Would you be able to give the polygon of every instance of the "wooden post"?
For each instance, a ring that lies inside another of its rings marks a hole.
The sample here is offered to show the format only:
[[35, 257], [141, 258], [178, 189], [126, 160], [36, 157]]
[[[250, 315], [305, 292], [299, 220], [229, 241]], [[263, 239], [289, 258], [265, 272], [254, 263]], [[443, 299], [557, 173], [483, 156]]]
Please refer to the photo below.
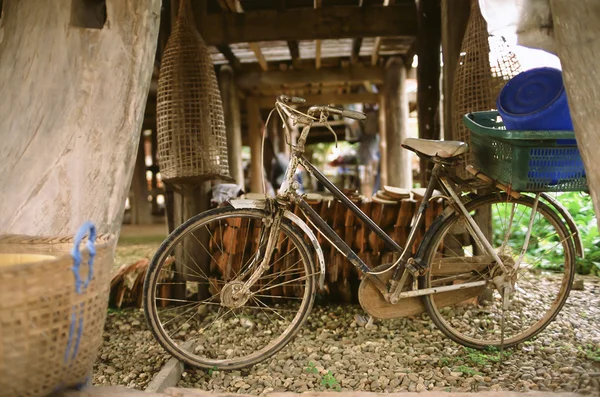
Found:
[[239, 100], [237, 96], [237, 91], [234, 82], [233, 69], [227, 65], [221, 67], [219, 74], [219, 83], [223, 106], [227, 138], [228, 159], [230, 174], [238, 185], [244, 186], [244, 177], [242, 159], [242, 141]]
[[131, 183], [133, 194], [133, 198], [130, 202], [132, 218], [130, 223], [139, 225], [152, 223], [151, 212], [151, 207], [148, 198], [149, 191], [148, 190], [146, 175], [145, 152], [145, 138], [143, 134], [141, 134], [137, 154], [135, 166]]
[[444, 140], [450, 140], [455, 139], [452, 122], [452, 108], [451, 110], [453, 84], [455, 72], [461, 48], [462, 42], [466, 29], [470, 13], [470, 0], [442, 0], [442, 33], [443, 73], [443, 120]]
[[406, 76], [406, 68], [404, 62], [401, 58], [390, 58], [386, 66], [384, 87], [385, 119], [386, 127], [385, 127], [387, 151], [386, 155], [387, 159], [387, 183], [390, 185], [403, 188], [412, 188], [412, 170], [410, 160], [410, 153], [401, 147], [401, 143], [408, 135], [408, 118], [409, 112], [408, 99], [405, 88]]
[[[0, 102], [0, 130], [1, 146], [0, 183], [3, 188], [1, 197], [0, 234], [9, 233], [36, 235], [73, 235], [85, 221], [92, 220], [100, 233], [119, 233], [126, 199], [130, 186], [155, 57], [159, 27], [160, 1], [108, 0], [106, 23], [102, 26], [71, 26], [71, 9], [61, 0], [4, 2], [2, 21], [3, 35], [0, 44], [0, 91], [4, 100]], [[88, 11], [93, 14], [97, 10], [92, 7]]]
[[[159, 170], [157, 158], [157, 132], [155, 128], [151, 134], [151, 147], [152, 167], [151, 165], [152, 173], [152, 177], [151, 186], [153, 198], [152, 201], [152, 214], [156, 214], [159, 212], [157, 200], [158, 190], [158, 183], [157, 174]], [[166, 196], [165, 199], [166, 202]]]
[[598, 152], [600, 148], [600, 136], [598, 132], [598, 120], [600, 120], [600, 109], [598, 105], [600, 98], [600, 81], [598, 77], [600, 73], [600, 3], [596, 0], [579, 0], [575, 2], [564, 0], [550, 0], [558, 55], [562, 64], [563, 75], [576, 137], [586, 171], [587, 179], [595, 210], [600, 226], [600, 165], [597, 160]]
[[[417, 73], [418, 87], [417, 96], [419, 137], [426, 139], [440, 139], [440, 122], [439, 113], [440, 91], [439, 85], [440, 67], [441, 21], [441, 11], [440, 0], [418, 0], [417, 5], [417, 13], [419, 29], [417, 40], [417, 50], [418, 60]], [[425, 186], [430, 176], [430, 168], [425, 161], [421, 159], [421, 185]]]
[[262, 126], [259, 108], [256, 98], [248, 97], [246, 101], [247, 113], [248, 134], [251, 152], [250, 173], [250, 191], [254, 193], [264, 193], [263, 184], [263, 164], [261, 160], [262, 130]]
[[385, 114], [386, 112], [385, 95], [379, 95], [379, 108], [378, 112], [379, 118], [380, 149], [380, 165], [379, 163], [380, 171], [380, 187], [383, 188], [383, 186], [388, 185], [387, 159], [388, 157], [387, 146], [386, 121]]

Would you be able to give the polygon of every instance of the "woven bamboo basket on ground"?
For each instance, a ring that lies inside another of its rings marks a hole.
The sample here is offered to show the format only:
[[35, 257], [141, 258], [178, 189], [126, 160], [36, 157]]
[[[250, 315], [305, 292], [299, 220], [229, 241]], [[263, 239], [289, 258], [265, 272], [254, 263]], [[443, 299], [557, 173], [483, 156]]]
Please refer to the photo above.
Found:
[[[80, 231], [76, 237], [60, 237], [0, 236], [0, 396], [46, 396], [56, 390], [84, 385], [88, 380], [101, 343], [107, 309], [115, 239], [113, 235], [100, 235], [96, 239], [90, 238], [78, 245], [86, 231]], [[92, 263], [90, 267], [90, 252], [92, 252]]]
[[[515, 54], [510, 50], [503, 37], [490, 36], [487, 29], [487, 24], [481, 13], [478, 0], [472, 0], [469, 20], [462, 43], [454, 79], [454, 87], [452, 95], [452, 122], [455, 139], [463, 141], [470, 145], [470, 130], [463, 124], [463, 116], [468, 113], [491, 110], [496, 108], [496, 100], [501, 90], [507, 82], [521, 71], [521, 66]], [[457, 170], [458, 175], [465, 180], [474, 177], [465, 170], [466, 165], [473, 164], [470, 151], [462, 158]]]
[[157, 103], [157, 120], [158, 158], [162, 180], [172, 182], [195, 180], [217, 179], [230, 180], [227, 150], [226, 132], [221, 97], [216, 76], [208, 48], [195, 27], [188, 1], [182, 0], [180, 4], [179, 15], [165, 49], [161, 64], [158, 84]]

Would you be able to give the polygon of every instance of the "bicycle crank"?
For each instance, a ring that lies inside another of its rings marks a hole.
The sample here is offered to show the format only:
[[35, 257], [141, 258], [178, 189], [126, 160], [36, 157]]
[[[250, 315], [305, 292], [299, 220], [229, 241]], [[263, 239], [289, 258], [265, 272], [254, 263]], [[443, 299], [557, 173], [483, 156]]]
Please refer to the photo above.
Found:
[[[420, 297], [414, 297], [402, 299], [396, 304], [392, 304], [387, 302], [372, 280], [373, 277], [378, 277], [381, 282], [387, 285], [391, 278], [393, 272], [389, 271], [377, 276], [364, 276], [359, 286], [358, 295], [359, 301], [363, 309], [374, 318], [385, 319], [399, 318], [416, 315], [426, 312], [426, 309]], [[390, 264], [382, 264], [373, 269], [374, 272], [380, 272], [384, 271], [392, 265]], [[407, 290], [412, 283], [413, 279], [409, 274], [404, 290]]]

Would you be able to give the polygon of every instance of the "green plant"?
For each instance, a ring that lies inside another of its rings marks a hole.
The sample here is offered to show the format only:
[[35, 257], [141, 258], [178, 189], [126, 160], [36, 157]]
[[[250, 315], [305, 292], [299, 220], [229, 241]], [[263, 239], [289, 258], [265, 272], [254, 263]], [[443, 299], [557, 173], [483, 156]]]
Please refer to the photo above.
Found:
[[461, 365], [456, 368], [457, 371], [469, 376], [478, 375], [482, 375], [480, 372], [476, 371], [472, 368], [469, 367], [465, 365]]
[[450, 358], [446, 357], [441, 357], [439, 361], [440, 365], [444, 366], [448, 366], [451, 365], [454, 360]]
[[319, 372], [314, 363], [315, 362], [309, 362], [307, 367], [305, 368], [305, 372], [309, 373], [316, 374]]
[[[496, 363], [500, 361], [501, 355], [499, 350], [496, 347], [490, 346], [483, 351], [478, 350], [466, 347], [464, 349], [466, 353], [466, 358], [472, 363], [479, 366], [489, 365], [491, 363]], [[502, 355], [503, 358], [507, 358], [511, 356], [512, 352], [508, 350], [505, 350]]]
[[321, 385], [322, 385], [330, 389], [336, 390], [340, 392], [341, 388], [337, 380], [330, 370], [328, 373], [324, 375], [323, 376], [321, 380]]
[[[574, 219], [583, 243], [584, 258], [576, 258], [576, 272], [580, 274], [600, 274], [600, 237], [592, 201], [589, 195], [578, 192], [557, 193], [555, 197], [568, 211]], [[543, 233], [550, 232], [552, 228], [542, 228], [536, 231], [535, 238], [531, 238], [528, 249], [530, 255], [535, 258], [532, 262], [538, 267], [549, 270], [562, 270], [562, 265], [564, 258], [562, 247], [559, 243], [558, 236], [551, 236]], [[494, 242], [497, 246], [504, 241], [504, 224], [509, 217], [512, 206], [508, 204], [504, 206], [498, 206], [499, 215], [493, 218]], [[522, 242], [527, 231], [527, 227], [518, 228], [513, 225], [511, 241]], [[526, 226], [531, 211], [525, 211], [520, 217], [519, 222]], [[522, 247], [512, 247], [517, 250]]]
[[213, 366], [213, 367], [208, 369], [207, 372], [209, 376], [212, 376], [215, 371], [218, 371], [218, 367], [217, 366]]
[[597, 362], [597, 363], [600, 362], [600, 349], [599, 349], [595, 346], [591, 344], [588, 344], [584, 346], [578, 346], [578, 349], [580, 353], [580, 355], [584, 356], [586, 359]]

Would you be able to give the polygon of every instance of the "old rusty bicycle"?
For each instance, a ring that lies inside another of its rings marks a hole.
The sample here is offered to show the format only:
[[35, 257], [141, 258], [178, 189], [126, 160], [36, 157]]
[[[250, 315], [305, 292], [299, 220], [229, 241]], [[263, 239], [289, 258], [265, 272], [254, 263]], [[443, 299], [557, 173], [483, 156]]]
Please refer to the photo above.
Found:
[[[364, 114], [331, 106], [312, 106], [304, 114], [294, 107], [304, 100], [282, 95], [276, 101], [274, 109], [283, 120], [290, 120], [303, 128], [291, 151], [291, 159], [282, 185], [275, 197], [258, 200], [236, 199], [219, 208], [207, 211], [192, 218], [173, 231], [156, 252], [146, 276], [144, 287], [144, 308], [149, 325], [160, 344], [175, 357], [188, 364], [204, 368], [237, 369], [252, 365], [278, 352], [297, 334], [309, 315], [319, 288], [323, 286], [327, 266], [315, 230], [344, 255], [363, 276], [359, 290], [360, 303], [366, 312], [377, 318], [392, 318], [405, 315], [408, 302], [421, 301], [433, 322], [447, 336], [460, 344], [474, 348], [509, 347], [527, 340], [540, 332], [555, 318], [567, 299], [575, 271], [575, 257], [581, 254], [581, 242], [573, 221], [557, 201], [544, 193], [528, 194], [497, 190], [483, 196], [457, 189], [459, 179], [454, 171], [459, 157], [468, 150], [464, 142], [406, 139], [402, 146], [433, 162], [431, 178], [413, 222], [405, 247], [401, 247], [307, 160], [304, 154], [306, 140], [314, 122], [326, 124], [332, 114], [362, 121]], [[394, 262], [371, 269], [303, 198], [293, 177], [300, 164], [349, 209], [397, 255]], [[416, 233], [435, 188], [440, 189], [446, 205], [442, 213], [428, 229], [417, 249], [413, 251]], [[496, 227], [484, 232], [473, 218], [478, 211], [489, 211]], [[558, 251], [564, 260], [550, 271], [543, 270], [544, 252]], [[304, 218], [288, 210], [292, 202], [299, 208]]]

